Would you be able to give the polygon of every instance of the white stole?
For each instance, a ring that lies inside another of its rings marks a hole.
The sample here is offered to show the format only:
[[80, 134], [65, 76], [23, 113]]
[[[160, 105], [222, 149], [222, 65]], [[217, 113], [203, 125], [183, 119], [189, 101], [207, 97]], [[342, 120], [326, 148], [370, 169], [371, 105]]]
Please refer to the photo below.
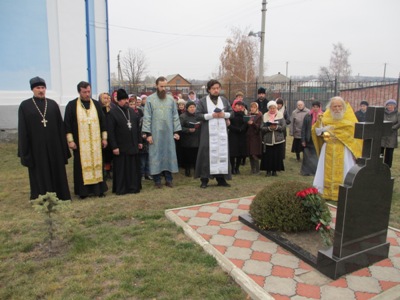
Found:
[[[228, 140], [226, 122], [224, 118], [218, 118], [214, 119], [210, 119], [208, 122], [209, 136], [209, 146], [210, 168], [210, 175], [223, 174], [228, 174], [228, 163], [229, 159], [228, 154]], [[220, 108], [221, 110], [225, 109], [221, 98], [219, 97], [216, 106], [212, 101], [208, 95], [206, 99], [207, 103], [207, 109], [209, 114], [213, 113], [216, 107]]]

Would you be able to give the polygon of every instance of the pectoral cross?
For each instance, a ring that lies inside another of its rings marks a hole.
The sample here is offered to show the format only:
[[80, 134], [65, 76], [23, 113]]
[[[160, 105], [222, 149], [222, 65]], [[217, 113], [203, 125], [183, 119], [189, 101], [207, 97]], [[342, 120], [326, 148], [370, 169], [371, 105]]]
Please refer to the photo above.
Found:
[[44, 117], [43, 120], [40, 122], [42, 122], [44, 127], [48, 126], [45, 124], [48, 122]]
[[132, 127], [131, 123], [129, 120], [127, 123], [128, 128], [131, 129]]
[[91, 125], [91, 118], [87, 118], [87, 124], [90, 125]]

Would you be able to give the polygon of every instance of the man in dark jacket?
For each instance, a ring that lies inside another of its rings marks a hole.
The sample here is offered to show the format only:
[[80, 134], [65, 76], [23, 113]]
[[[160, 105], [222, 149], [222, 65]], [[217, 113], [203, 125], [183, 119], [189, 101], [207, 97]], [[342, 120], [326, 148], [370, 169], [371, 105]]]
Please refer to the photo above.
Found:
[[359, 110], [356, 112], [355, 113], [356, 116], [358, 121], [361, 122], [365, 122], [366, 116], [366, 112], [369, 105], [370, 104], [366, 101], [364, 100], [360, 102], [360, 110]]
[[263, 114], [267, 112], [268, 110], [268, 106], [267, 108], [268, 102], [269, 101], [266, 97], [266, 89], [262, 87], [261, 86], [258, 90], [258, 97], [256, 101], [259, 107], [259, 111]]

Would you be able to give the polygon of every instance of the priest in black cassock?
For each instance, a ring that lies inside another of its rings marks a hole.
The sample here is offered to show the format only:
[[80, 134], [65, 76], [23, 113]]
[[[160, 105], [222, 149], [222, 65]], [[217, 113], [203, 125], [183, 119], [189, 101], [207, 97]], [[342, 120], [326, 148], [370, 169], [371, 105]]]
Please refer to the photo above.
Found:
[[117, 90], [117, 98], [118, 102], [116, 106], [110, 110], [108, 121], [108, 135], [110, 146], [113, 152], [113, 187], [112, 191], [118, 195], [123, 195], [129, 193], [139, 193], [141, 189], [141, 176], [139, 150], [143, 145], [138, 141], [141, 141], [141, 134], [139, 125], [140, 119], [133, 109], [129, 105], [129, 97], [124, 89]]
[[18, 113], [18, 156], [20, 157], [22, 165], [28, 168], [31, 192], [30, 199], [36, 199], [40, 195], [44, 195], [48, 192], [55, 192], [57, 196], [60, 200], [71, 200], [65, 167], [71, 155], [67, 145], [63, 121], [58, 104], [54, 101], [45, 97], [46, 91], [46, 85], [45, 80], [39, 77], [35, 77], [30, 80], [31, 89], [33, 92], [33, 97], [23, 101], [20, 105]]
[[75, 195], [79, 195], [81, 199], [92, 196], [104, 197], [107, 190], [108, 189], [106, 183], [103, 179], [103, 169], [102, 148], [106, 148], [107, 144], [107, 130], [106, 119], [99, 102], [91, 99], [91, 87], [88, 82], [82, 81], [77, 86], [79, 97], [69, 102], [66, 107], [64, 120], [68, 145], [73, 151], [74, 161], [74, 191]]

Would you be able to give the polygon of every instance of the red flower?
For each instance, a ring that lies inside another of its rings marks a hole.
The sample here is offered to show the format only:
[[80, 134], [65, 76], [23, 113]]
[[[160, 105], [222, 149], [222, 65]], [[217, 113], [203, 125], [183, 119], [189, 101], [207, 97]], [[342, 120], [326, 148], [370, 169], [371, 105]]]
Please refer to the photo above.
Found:
[[319, 222], [316, 227], [316, 231], [318, 231], [320, 228], [322, 224], [322, 223]]

